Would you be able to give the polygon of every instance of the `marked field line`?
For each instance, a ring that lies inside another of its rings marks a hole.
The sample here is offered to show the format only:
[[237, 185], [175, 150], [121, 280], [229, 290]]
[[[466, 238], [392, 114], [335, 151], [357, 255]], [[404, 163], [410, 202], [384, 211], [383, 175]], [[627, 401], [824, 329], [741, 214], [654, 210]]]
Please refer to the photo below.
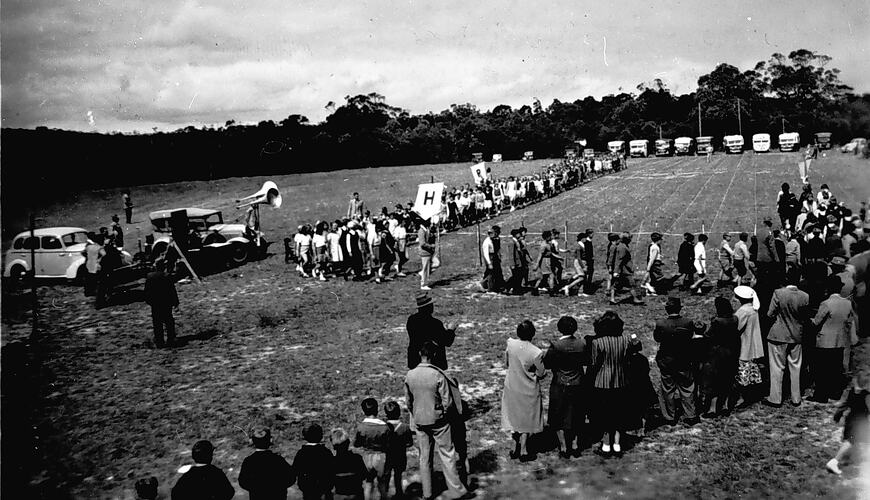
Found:
[[[690, 202], [686, 206], [683, 211], [679, 214], [677, 218], [672, 221], [670, 225], [666, 228], [664, 232], [669, 232], [674, 226], [689, 210], [706, 187], [709, 183], [718, 173], [714, 167], [714, 169], [710, 176], [700, 188]], [[724, 163], [724, 160], [720, 162], [720, 163]]]
[[712, 233], [714, 229], [715, 231], [715, 226], [718, 219], [725, 204], [727, 196], [731, 189], [742, 164], [744, 157], [743, 159], [742, 155], [735, 169], [729, 184], [724, 193], [721, 201], [710, 227]]

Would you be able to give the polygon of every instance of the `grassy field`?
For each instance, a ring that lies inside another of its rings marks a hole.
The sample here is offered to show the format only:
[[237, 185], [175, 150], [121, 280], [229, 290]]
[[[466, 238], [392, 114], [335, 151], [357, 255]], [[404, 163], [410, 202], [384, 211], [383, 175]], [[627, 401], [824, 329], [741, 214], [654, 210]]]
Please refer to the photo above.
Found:
[[[299, 278], [279, 255], [206, 278], [204, 285], [179, 283], [180, 312], [176, 315], [183, 347], [159, 351], [152, 347], [149, 311], [133, 290], [114, 306], [96, 312], [78, 289], [62, 285], [39, 288], [43, 329], [39, 344], [45, 377], [38, 387], [38, 472], [32, 479], [34, 490], [66, 491], [74, 498], [117, 498], [129, 491], [136, 477], [154, 473], [166, 493], [178, 478], [177, 469], [190, 461], [190, 447], [197, 439], [210, 439], [217, 447], [215, 461], [235, 484], [242, 459], [251, 451], [246, 434], [255, 425], [271, 426], [277, 451], [290, 458], [301, 445], [300, 429], [309, 422], [350, 428], [360, 419], [359, 402], [366, 397], [401, 400], [407, 338], [404, 327], [419, 283], [414, 276], [381, 285], [338, 281], [322, 283]], [[591, 333], [591, 318], [609, 307], [601, 292], [592, 298], [494, 297], [480, 294], [475, 232], [465, 230], [442, 237], [444, 264], [435, 274], [436, 316], [460, 325], [457, 341], [448, 352], [450, 371], [458, 375], [476, 416], [468, 423], [472, 479], [481, 498], [859, 498], [859, 473], [853, 466], [840, 479], [825, 473], [823, 464], [837, 448], [841, 429], [831, 421], [832, 405], [809, 403], [775, 410], [758, 405], [729, 417], [689, 427], [660, 427], [632, 445], [622, 460], [603, 460], [586, 449], [582, 457], [567, 462], [548, 452], [526, 465], [507, 460], [509, 437], [499, 429], [504, 343], [522, 318], [534, 321], [541, 339], [555, 337], [555, 320], [567, 313], [580, 319], [581, 333]], [[604, 232], [611, 228], [639, 233], [635, 262], [641, 264], [647, 233], [656, 230], [674, 234], [705, 229], [717, 245], [721, 231], [752, 230], [764, 215], [774, 215], [774, 197], [782, 181], [798, 184], [797, 154], [715, 156], [712, 165], [697, 157], [632, 160], [629, 169], [494, 221], [506, 228], [524, 225], [534, 232], [567, 224], [571, 235], [588, 227]], [[468, 163], [336, 172], [273, 178], [284, 191], [286, 203], [279, 211], [263, 210], [263, 226], [278, 241], [300, 222], [340, 216], [350, 192], [359, 190], [372, 209], [412, 198], [416, 184], [434, 177], [450, 184], [469, 181]], [[133, 218], [145, 236], [144, 212], [170, 206], [205, 206], [231, 210], [232, 199], [257, 191], [264, 178], [239, 178], [220, 181], [141, 187], [132, 192], [140, 214]], [[870, 192], [870, 163], [834, 153], [816, 163], [812, 184], [827, 182], [838, 198], [854, 206]], [[40, 214], [48, 224], [91, 226], [105, 223], [120, 198], [115, 192], [84, 193], [46, 206]], [[628, 331], [641, 337], [656, 380], [652, 321], [664, 315], [662, 301], [650, 299], [645, 306], [616, 305]], [[684, 315], [707, 321], [714, 313], [710, 296], [683, 296]], [[25, 315], [4, 314], [3, 342], [23, 340], [30, 331]], [[515, 173], [531, 170], [535, 164], [521, 163], [498, 166]], [[679, 236], [666, 238], [665, 255], [674, 258]], [[416, 481], [416, 459], [412, 456], [407, 480]], [[595, 238], [600, 263], [603, 259], [604, 235]], [[4, 211], [4, 232], [16, 216]]]

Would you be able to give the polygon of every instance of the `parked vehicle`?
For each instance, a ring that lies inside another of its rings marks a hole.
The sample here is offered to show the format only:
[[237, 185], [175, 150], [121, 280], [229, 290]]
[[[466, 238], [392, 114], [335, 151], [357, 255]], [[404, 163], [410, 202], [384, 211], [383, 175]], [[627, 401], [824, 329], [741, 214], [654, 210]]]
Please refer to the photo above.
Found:
[[673, 156], [674, 150], [674, 143], [673, 139], [659, 139], [655, 141], [656, 156]]
[[613, 141], [608, 141], [608, 150], [612, 153], [621, 155], [625, 155], [626, 151], [626, 145], [625, 141], [619, 140]]
[[831, 149], [832, 145], [831, 140], [832, 134], [829, 132], [819, 132], [814, 134], [816, 147], [820, 150], [826, 150]]
[[496, 153], [492, 155], [492, 162], [502, 162], [502, 155], [497, 153]]
[[[32, 237], [30, 231], [22, 232], [15, 236], [10, 249], [6, 252], [3, 276], [18, 280], [22, 279], [31, 269], [31, 250], [33, 250], [35, 271], [34, 276], [38, 278], [60, 278], [79, 282], [86, 271], [84, 257], [82, 253], [87, 243], [87, 230], [76, 227], [51, 227], [36, 229]], [[129, 253], [121, 251], [125, 264], [132, 262], [132, 257]]]
[[576, 148], [572, 147], [566, 147], [565, 150], [564, 156], [567, 158], [575, 158], [577, 155], [578, 151]]
[[752, 140], [753, 150], [756, 153], [767, 152], [770, 150], [771, 140], [770, 134], [764, 133], [753, 134]]
[[689, 155], [694, 154], [695, 150], [695, 142], [693, 138], [687, 137], [679, 137], [674, 141], [675, 147], [675, 151], [676, 155]]
[[706, 154], [707, 146], [712, 146], [713, 142], [713, 136], [700, 136], [696, 138], [696, 155]]
[[800, 146], [800, 137], [798, 133], [794, 132], [787, 132], [779, 135], [778, 140], [779, 144], [779, 148], [781, 152], [790, 152], [798, 150]]
[[149, 217], [156, 233], [152, 249], [152, 259], [155, 260], [168, 251], [172, 239], [171, 214], [177, 211], [185, 211], [187, 215], [188, 235], [187, 247], [189, 253], [196, 253], [196, 259], [204, 259], [213, 262], [229, 262], [240, 264], [265, 254], [270, 243], [266, 241], [262, 232], [252, 234], [244, 224], [227, 224], [223, 222], [222, 212], [218, 210], [198, 208], [181, 208], [154, 211], [150, 213]]
[[629, 146], [629, 150], [631, 158], [638, 157], [644, 157], [644, 158], [649, 156], [649, 140], [645, 139], [638, 139], [630, 141]]
[[590, 148], [587, 148], [583, 150], [583, 158], [586, 159], [594, 159], [595, 157], [595, 153], [594, 149]]
[[744, 139], [742, 135], [729, 135], [723, 137], [723, 147], [727, 154], [742, 154], [744, 146]]
[[472, 153], [472, 162], [476, 164], [484, 161], [483, 158], [483, 153], [479, 152], [474, 152], [476, 153]]
[[844, 145], [840, 149], [841, 153], [848, 153], [857, 154], [866, 149], [867, 145], [867, 138], [853, 138], [850, 142]]
[[530, 161], [534, 159], [534, 152], [532, 151], [528, 151], [524, 152], [522, 160], [525, 161]]

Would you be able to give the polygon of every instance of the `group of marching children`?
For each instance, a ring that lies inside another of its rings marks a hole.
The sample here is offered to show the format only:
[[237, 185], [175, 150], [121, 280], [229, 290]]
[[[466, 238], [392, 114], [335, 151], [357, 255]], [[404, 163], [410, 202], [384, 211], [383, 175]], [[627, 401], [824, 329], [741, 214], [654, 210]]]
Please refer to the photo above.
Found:
[[296, 261], [296, 270], [301, 277], [314, 278], [324, 282], [329, 278], [342, 278], [346, 280], [363, 281], [373, 278], [377, 283], [392, 281], [393, 277], [405, 277], [404, 266], [408, 259], [409, 234], [416, 234], [415, 215], [403, 209], [387, 214], [385, 209], [380, 215], [374, 217], [367, 211], [361, 219], [357, 217], [338, 219], [330, 223], [325, 221], [301, 225], [292, 239], [285, 239], [285, 262]]

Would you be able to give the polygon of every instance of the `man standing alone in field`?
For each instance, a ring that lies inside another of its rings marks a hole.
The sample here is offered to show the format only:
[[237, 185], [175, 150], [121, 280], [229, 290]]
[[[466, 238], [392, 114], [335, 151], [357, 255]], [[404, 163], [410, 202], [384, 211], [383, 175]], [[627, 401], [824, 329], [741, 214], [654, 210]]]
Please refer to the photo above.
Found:
[[123, 202], [126, 221], [127, 225], [132, 223], [133, 203], [132, 203], [129, 189], [125, 189], [122, 193], [122, 202]]
[[173, 314], [173, 308], [177, 308], [179, 304], [177, 292], [171, 279], [165, 271], [169, 269], [165, 260], [158, 260], [155, 264], [155, 270], [148, 274], [145, 284], [144, 291], [146, 303], [150, 305], [154, 331], [154, 343], [159, 348], [164, 347], [164, 326], [166, 331], [168, 345], [172, 346], [175, 341], [175, 324]]
[[362, 220], [365, 210], [365, 206], [363, 201], [361, 200], [358, 192], [354, 192], [352, 197], [349, 203], [347, 214], [347, 218], [350, 219]]

